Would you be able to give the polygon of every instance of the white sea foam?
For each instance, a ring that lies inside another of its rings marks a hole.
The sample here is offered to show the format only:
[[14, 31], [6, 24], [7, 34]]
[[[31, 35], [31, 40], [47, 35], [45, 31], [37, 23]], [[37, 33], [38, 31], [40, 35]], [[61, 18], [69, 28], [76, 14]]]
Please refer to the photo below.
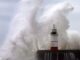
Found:
[[[19, 7], [19, 8], [16, 15], [14, 17], [10, 26], [11, 26], [10, 29], [8, 36], [6, 39], [6, 40], [0, 51], [0, 59], [3, 60], [10, 60], [8, 59], [13, 60], [36, 60], [35, 55], [36, 57], [36, 51], [38, 50], [42, 50], [49, 49], [50, 47], [50, 33], [52, 29], [53, 25], [54, 24], [55, 24], [59, 35], [59, 49], [75, 49], [73, 48], [77, 49], [79, 45], [75, 44], [72, 43], [73, 39], [75, 42], [76, 38], [78, 41], [76, 41], [77, 44], [80, 38], [78, 34], [79, 33], [72, 33], [68, 31], [67, 33], [67, 31], [69, 27], [69, 21], [67, 19], [66, 14], [70, 12], [73, 8], [72, 5], [71, 5], [68, 3], [60, 3], [56, 5], [53, 8], [53, 6], [49, 9], [45, 11], [41, 17], [40, 16], [39, 20], [36, 20], [36, 15], [40, 5], [41, 5], [42, 1], [43, 0], [21, 0]], [[74, 37], [75, 36], [77, 37]]]

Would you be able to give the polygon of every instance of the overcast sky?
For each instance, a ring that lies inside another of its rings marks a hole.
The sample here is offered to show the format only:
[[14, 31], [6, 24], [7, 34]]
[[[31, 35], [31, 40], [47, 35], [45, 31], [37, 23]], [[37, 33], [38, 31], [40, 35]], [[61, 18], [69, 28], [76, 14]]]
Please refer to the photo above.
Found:
[[[12, 18], [16, 13], [15, 14], [16, 7], [19, 1], [19, 0], [0, 0], [0, 45], [4, 41], [6, 35], [9, 27], [10, 21], [11, 22]], [[80, 27], [80, 7], [79, 7], [80, 5], [79, 2], [80, 2], [80, 0], [69, 0], [69, 2], [71, 2], [75, 8], [74, 11], [72, 12], [72, 14], [70, 14], [70, 16], [69, 16], [70, 25], [71, 26], [70, 29], [74, 29], [74, 30], [77, 30], [80, 31], [80, 28], [79, 27]], [[48, 4], [55, 4], [62, 1], [66, 1], [66, 0], [46, 0], [44, 1], [45, 5], [48, 5]], [[67, 0], [68, 1], [68, 0]]]

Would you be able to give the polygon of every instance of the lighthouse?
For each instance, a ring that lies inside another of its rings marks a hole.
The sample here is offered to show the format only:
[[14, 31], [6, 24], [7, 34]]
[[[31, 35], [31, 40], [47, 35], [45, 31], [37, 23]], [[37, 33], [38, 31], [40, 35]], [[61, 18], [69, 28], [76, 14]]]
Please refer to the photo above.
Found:
[[53, 51], [57, 51], [58, 49], [58, 34], [56, 26], [53, 24], [53, 26], [52, 30], [50, 34], [51, 38], [50, 50]]

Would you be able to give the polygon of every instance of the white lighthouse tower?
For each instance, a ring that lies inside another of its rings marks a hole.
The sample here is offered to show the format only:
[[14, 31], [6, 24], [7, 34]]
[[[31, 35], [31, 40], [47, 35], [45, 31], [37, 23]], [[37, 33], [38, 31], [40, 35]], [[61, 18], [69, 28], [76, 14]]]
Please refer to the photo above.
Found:
[[50, 32], [51, 36], [51, 45], [50, 50], [54, 50], [52, 51], [57, 50], [58, 50], [58, 35], [57, 30], [55, 25], [53, 23], [53, 28], [51, 34]]

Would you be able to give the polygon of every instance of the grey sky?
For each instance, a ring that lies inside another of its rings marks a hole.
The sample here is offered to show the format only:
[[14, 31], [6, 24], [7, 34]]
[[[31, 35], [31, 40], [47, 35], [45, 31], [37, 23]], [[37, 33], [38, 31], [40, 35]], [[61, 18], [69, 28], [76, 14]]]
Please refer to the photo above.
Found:
[[[9, 24], [13, 16], [14, 16], [17, 4], [19, 1], [20, 0], [0, 0], [0, 45], [4, 40], [6, 35], [9, 27]], [[80, 31], [80, 27], [79, 29], [80, 25], [80, 19], [79, 21], [80, 17], [79, 18], [80, 14], [80, 9], [79, 5], [80, 7], [79, 1], [80, 3], [80, 0], [67, 0], [68, 1], [72, 3], [75, 8], [75, 9], [72, 13], [72, 15], [71, 13], [69, 17], [70, 25], [71, 25], [70, 29], [72, 29]], [[45, 0], [44, 3], [47, 4], [56, 4], [57, 2], [66, 1], [66, 0]]]
[[8, 30], [9, 24], [15, 12], [15, 7], [18, 1], [19, 0], [0, 0], [0, 45], [4, 40]]

